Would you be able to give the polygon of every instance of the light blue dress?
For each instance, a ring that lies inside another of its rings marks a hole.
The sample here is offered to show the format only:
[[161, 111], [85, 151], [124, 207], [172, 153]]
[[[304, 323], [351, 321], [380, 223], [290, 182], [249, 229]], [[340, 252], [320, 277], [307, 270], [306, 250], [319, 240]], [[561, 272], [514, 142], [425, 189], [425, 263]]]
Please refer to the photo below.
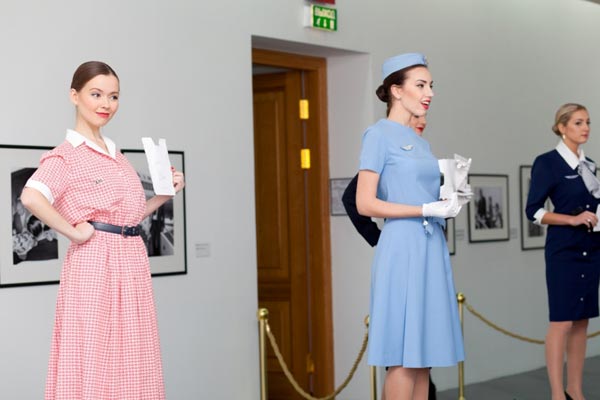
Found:
[[[372, 268], [368, 364], [380, 366], [401, 366], [413, 368], [452, 366], [465, 358], [450, 259], [443, 230], [444, 221], [438, 218], [411, 218], [387, 219], [377, 246]], [[411, 129], [387, 119], [382, 119], [368, 128], [364, 135], [360, 160], [360, 169], [373, 171], [379, 174], [377, 197], [385, 201], [419, 206], [424, 203], [438, 201], [440, 186], [440, 172], [437, 160], [431, 152], [429, 144]]]

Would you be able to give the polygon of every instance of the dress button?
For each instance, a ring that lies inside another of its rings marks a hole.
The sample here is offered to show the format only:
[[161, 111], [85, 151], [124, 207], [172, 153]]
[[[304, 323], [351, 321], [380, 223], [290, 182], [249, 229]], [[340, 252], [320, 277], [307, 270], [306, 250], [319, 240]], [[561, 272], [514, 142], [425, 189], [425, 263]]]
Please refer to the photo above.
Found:
[[584, 278], [586, 276], [583, 274], [581, 274], [581, 278]]
[[586, 205], [586, 209], [587, 207], [589, 210], [590, 206], [591, 205]]
[[584, 251], [582, 254], [584, 255], [582, 256], [587, 256], [587, 252]]
[[584, 299], [583, 296], [582, 298], [581, 296], [580, 301], [582, 301], [583, 303]]

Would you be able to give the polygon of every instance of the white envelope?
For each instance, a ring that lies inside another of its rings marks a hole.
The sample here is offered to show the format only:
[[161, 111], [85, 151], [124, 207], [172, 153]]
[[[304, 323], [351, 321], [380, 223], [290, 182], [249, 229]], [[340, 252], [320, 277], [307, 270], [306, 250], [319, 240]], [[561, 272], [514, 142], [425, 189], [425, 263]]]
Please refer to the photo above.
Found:
[[175, 196], [175, 191], [170, 162], [166, 145], [166, 139], [160, 138], [157, 146], [151, 137], [143, 137], [142, 140], [143, 145], [146, 156], [155, 194], [160, 195], [166, 195]]

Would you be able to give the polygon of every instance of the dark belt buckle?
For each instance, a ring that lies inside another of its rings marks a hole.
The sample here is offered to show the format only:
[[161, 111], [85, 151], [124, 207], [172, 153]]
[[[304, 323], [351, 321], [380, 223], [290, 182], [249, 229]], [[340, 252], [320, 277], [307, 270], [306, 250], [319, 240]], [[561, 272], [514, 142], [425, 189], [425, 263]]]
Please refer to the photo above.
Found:
[[133, 236], [137, 236], [138, 234], [138, 228], [135, 226], [122, 226], [121, 231], [121, 235], [124, 237]]

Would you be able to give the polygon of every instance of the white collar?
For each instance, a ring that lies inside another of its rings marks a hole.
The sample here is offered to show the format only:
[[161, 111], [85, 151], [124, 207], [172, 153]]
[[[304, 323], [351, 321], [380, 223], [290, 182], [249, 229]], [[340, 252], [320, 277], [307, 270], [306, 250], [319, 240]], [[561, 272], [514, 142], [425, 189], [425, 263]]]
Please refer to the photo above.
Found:
[[114, 160], [116, 157], [116, 145], [109, 137], [103, 136], [104, 141], [108, 149], [109, 153], [107, 154], [105, 150], [75, 130], [67, 129], [66, 139], [74, 148], [84, 143], [89, 147], [100, 153], [110, 155]]
[[583, 149], [579, 148], [579, 157], [574, 154], [567, 146], [561, 139], [556, 147], [556, 149], [561, 156], [568, 164], [573, 170], [578, 166], [580, 161], [585, 160], [585, 157]]

